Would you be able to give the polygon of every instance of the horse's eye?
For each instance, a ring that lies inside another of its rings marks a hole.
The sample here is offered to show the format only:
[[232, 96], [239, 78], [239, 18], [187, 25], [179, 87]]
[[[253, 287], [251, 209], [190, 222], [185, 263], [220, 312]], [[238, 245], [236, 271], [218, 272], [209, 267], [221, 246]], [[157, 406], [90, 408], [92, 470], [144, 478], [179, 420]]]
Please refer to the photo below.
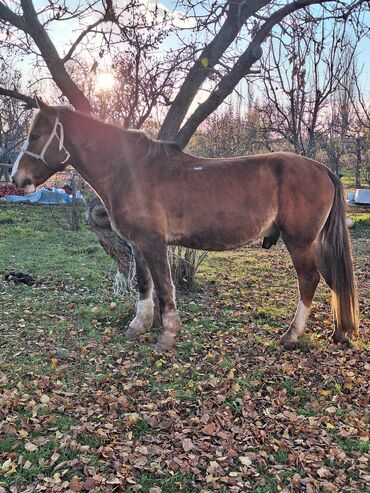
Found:
[[30, 135], [30, 140], [33, 141], [37, 140], [39, 137], [39, 136], [35, 134], [31, 134], [33, 135]]

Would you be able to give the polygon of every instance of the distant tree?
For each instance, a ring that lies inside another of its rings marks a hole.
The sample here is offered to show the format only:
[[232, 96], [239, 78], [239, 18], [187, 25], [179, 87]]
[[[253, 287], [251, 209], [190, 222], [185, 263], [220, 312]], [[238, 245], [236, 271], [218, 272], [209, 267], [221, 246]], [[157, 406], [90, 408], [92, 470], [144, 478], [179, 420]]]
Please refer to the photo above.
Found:
[[260, 126], [259, 116], [255, 108], [251, 109], [244, 114], [240, 114], [239, 110], [231, 106], [225, 111], [215, 112], [198, 130], [190, 142], [189, 146], [189, 150], [197, 155], [214, 158], [219, 157], [238, 156], [252, 154], [267, 150], [268, 146]]
[[[347, 23], [340, 24], [331, 22], [311, 23], [305, 26], [301, 24], [298, 14], [292, 14], [283, 23], [283, 36], [278, 39], [273, 36], [270, 40], [270, 49], [262, 61], [262, 68], [265, 104], [261, 108], [264, 127], [272, 133], [280, 136], [288, 142], [296, 153], [314, 157], [318, 148], [318, 134], [323, 134], [327, 126], [327, 114], [334, 95], [339, 92], [341, 98], [346, 93], [341, 90], [341, 80], [350, 77], [357, 39], [351, 42], [347, 33]], [[341, 101], [335, 101], [338, 114], [349, 107]], [[346, 126], [344, 114], [340, 124]]]
[[340, 80], [340, 85], [330, 99], [330, 108], [326, 115], [326, 127], [319, 137], [321, 146], [325, 151], [328, 157], [330, 165], [333, 171], [339, 174], [345, 159], [349, 160], [354, 163], [355, 175], [355, 183], [356, 187], [361, 187], [361, 169], [366, 163], [367, 151], [369, 147], [368, 128], [364, 122], [367, 122], [366, 107], [362, 102], [364, 92], [359, 90], [359, 78], [360, 74], [356, 60], [346, 49], [342, 54], [343, 58], [352, 58], [350, 68]]
[[[4, 162], [19, 145], [22, 141], [29, 124], [31, 115], [25, 106], [21, 101], [15, 98], [0, 98], [0, 162]], [[0, 63], [0, 83], [5, 90], [10, 90], [13, 86], [20, 78], [20, 73], [9, 67], [9, 60], [3, 60]]]

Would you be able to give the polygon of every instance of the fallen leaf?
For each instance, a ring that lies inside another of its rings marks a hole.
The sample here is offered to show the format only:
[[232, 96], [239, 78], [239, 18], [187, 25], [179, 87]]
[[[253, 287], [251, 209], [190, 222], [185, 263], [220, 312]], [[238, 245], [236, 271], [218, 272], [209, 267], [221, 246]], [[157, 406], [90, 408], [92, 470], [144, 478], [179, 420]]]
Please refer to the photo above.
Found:
[[3, 463], [1, 468], [3, 471], [7, 471], [11, 466], [12, 461], [10, 457], [9, 459], [8, 459]]
[[321, 478], [328, 478], [326, 477], [330, 476], [330, 471], [328, 469], [324, 468], [319, 468], [317, 471], [318, 476]]
[[244, 456], [240, 456], [239, 458], [239, 462], [240, 461], [242, 465], [246, 466], [250, 466], [252, 463], [251, 459], [248, 457]]
[[23, 469], [27, 470], [32, 466], [32, 462], [31, 462], [28, 460], [27, 459], [23, 466]]
[[82, 483], [82, 488], [83, 488], [88, 491], [90, 491], [94, 489], [99, 483], [95, 480], [92, 478], [88, 478], [87, 480]]
[[215, 430], [215, 424], [213, 423], [209, 423], [203, 428], [203, 432], [208, 435], [213, 435], [213, 434]]
[[234, 393], [238, 393], [241, 389], [241, 387], [239, 383], [234, 383], [232, 386], [232, 390]]
[[69, 488], [72, 492], [77, 493], [81, 491], [82, 487], [81, 481], [79, 477], [77, 476], [73, 476], [69, 484]]
[[34, 451], [38, 450], [38, 446], [30, 442], [27, 442], [25, 445], [25, 449], [28, 451]]
[[185, 452], [188, 452], [194, 448], [194, 445], [191, 439], [189, 438], [184, 438], [182, 442], [182, 446]]
[[136, 413], [132, 413], [127, 415], [126, 416], [126, 424], [129, 428], [130, 427], [137, 423], [140, 419], [140, 415]]

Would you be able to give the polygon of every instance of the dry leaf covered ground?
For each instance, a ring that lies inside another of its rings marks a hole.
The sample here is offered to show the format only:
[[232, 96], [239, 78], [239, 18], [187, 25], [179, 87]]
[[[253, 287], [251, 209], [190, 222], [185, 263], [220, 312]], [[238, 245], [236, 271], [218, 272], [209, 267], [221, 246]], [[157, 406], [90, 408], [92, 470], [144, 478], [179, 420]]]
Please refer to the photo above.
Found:
[[133, 313], [133, 300], [112, 298], [113, 263], [102, 251], [95, 236], [84, 226], [80, 232], [68, 232], [65, 208], [1, 205], [0, 210], [0, 273], [19, 270], [34, 276], [37, 282], [33, 288], [1, 282], [0, 359], [0, 492], [91, 492], [135, 491], [155, 493], [200, 492], [366, 492], [370, 483], [368, 418], [369, 364], [368, 354], [369, 272], [369, 213], [355, 214], [356, 228], [352, 233], [362, 316], [362, 341], [348, 349], [329, 343], [331, 328], [328, 290], [320, 283], [305, 339], [298, 351], [286, 352], [279, 347], [279, 337], [288, 326], [296, 305], [296, 280], [287, 251], [280, 243], [268, 252], [255, 245], [230, 253], [212, 254], [200, 270], [195, 293], [177, 296], [184, 327], [175, 356], [157, 356], [152, 349], [155, 334], [146, 335], [137, 343], [127, 341], [122, 333]]

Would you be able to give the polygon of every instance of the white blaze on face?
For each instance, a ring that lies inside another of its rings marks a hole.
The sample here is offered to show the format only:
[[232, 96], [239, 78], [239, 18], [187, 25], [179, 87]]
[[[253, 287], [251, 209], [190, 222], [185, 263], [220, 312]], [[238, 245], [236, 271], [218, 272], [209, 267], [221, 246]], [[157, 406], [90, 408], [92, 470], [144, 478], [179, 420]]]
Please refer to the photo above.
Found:
[[12, 169], [11, 178], [13, 178], [17, 172], [20, 161], [22, 158], [24, 154], [24, 152], [27, 148], [29, 143], [28, 138], [24, 143], [19, 154], [14, 164]]

